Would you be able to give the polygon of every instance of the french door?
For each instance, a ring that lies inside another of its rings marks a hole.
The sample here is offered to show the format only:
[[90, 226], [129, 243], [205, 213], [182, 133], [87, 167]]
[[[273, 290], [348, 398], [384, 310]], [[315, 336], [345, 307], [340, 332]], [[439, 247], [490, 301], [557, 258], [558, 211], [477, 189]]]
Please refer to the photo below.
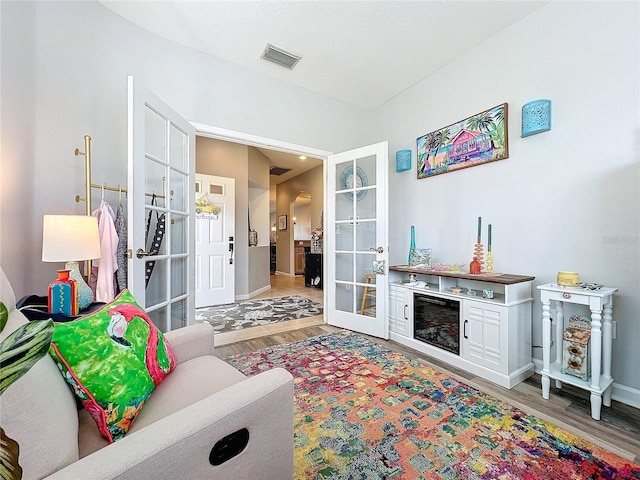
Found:
[[382, 338], [388, 338], [388, 287], [387, 283], [388, 263], [388, 235], [387, 222], [388, 198], [387, 194], [388, 142], [383, 142], [337, 154], [328, 157], [327, 206], [325, 232], [326, 260], [327, 319], [329, 324]]
[[130, 250], [128, 287], [138, 302], [146, 311], [156, 326], [164, 332], [184, 326], [195, 318], [194, 287], [195, 230], [194, 225], [195, 203], [193, 187], [195, 180], [195, 128], [152, 93], [134, 82], [134, 77], [128, 77], [128, 243]]

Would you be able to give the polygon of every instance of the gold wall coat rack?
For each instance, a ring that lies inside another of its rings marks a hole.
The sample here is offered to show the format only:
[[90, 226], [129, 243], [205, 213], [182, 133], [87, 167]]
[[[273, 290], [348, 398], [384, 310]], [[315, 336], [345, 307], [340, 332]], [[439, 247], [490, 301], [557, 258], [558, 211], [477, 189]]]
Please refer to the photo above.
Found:
[[[123, 188], [110, 186], [105, 183], [104, 185], [96, 184], [92, 183], [91, 137], [92, 136], [86, 135], [84, 136], [85, 144], [85, 148], [83, 153], [77, 147], [73, 153], [77, 156], [85, 156], [85, 198], [78, 195], [75, 196], [76, 204], [82, 201], [86, 202], [86, 215], [91, 215], [92, 201], [92, 188], [128, 194], [128, 190]], [[166, 180], [163, 176], [163, 195], [156, 195], [156, 198], [160, 199], [164, 199], [165, 183]], [[145, 196], [152, 197], [154, 193], [145, 193]]]

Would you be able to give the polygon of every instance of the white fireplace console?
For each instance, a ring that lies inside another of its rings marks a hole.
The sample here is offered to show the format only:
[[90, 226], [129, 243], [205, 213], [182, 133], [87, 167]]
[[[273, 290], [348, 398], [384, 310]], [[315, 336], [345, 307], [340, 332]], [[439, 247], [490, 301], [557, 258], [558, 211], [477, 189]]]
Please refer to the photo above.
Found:
[[[390, 294], [390, 338], [400, 343], [430, 356], [434, 357], [507, 388], [511, 388], [534, 373], [534, 366], [531, 359], [531, 309], [532, 299], [531, 284], [536, 277], [507, 274], [472, 274], [432, 271], [422, 268], [403, 266], [391, 266], [389, 270]], [[460, 305], [459, 330], [459, 355], [414, 337], [414, 295], [420, 295], [458, 301]], [[493, 298], [483, 298], [483, 290], [493, 290]], [[409, 274], [416, 274], [416, 282], [409, 282]], [[453, 288], [461, 289], [458, 294]]]

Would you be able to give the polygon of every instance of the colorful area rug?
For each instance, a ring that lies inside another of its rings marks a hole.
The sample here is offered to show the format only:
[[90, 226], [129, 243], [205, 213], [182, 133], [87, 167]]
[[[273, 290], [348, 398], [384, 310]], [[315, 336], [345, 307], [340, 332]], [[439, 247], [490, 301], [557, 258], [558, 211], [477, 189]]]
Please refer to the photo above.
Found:
[[322, 305], [302, 296], [294, 295], [248, 301], [237, 303], [209, 307], [197, 308], [195, 317], [196, 321], [207, 321], [214, 326], [214, 330], [218, 333], [233, 331], [296, 319], [320, 315], [324, 312]]
[[354, 333], [340, 332], [230, 357], [225, 360], [249, 376], [274, 367], [284, 367], [295, 376], [295, 479], [532, 479], [640, 479], [640, 466], [593, 445], [580, 438], [441, 373]]

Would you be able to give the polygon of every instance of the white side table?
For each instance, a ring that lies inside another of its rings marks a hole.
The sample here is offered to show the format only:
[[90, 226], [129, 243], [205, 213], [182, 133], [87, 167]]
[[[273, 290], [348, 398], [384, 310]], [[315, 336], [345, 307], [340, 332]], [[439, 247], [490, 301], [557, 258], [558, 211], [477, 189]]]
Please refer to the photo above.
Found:
[[[611, 406], [611, 387], [613, 380], [611, 375], [613, 294], [619, 289], [604, 287], [598, 290], [590, 290], [579, 287], [567, 287], [551, 283], [538, 286], [542, 303], [542, 320], [543, 368], [541, 373], [542, 393], [544, 399], [548, 399], [550, 390], [550, 378], [556, 379], [556, 388], [561, 388], [563, 382], [590, 391], [591, 417], [599, 421], [602, 403], [606, 406]], [[591, 379], [586, 381], [578, 377], [561, 372], [564, 319], [564, 302], [589, 306], [591, 313]], [[556, 359], [554, 363], [550, 363], [551, 351], [551, 324], [550, 309], [551, 301], [556, 301], [556, 333], [555, 337]]]

